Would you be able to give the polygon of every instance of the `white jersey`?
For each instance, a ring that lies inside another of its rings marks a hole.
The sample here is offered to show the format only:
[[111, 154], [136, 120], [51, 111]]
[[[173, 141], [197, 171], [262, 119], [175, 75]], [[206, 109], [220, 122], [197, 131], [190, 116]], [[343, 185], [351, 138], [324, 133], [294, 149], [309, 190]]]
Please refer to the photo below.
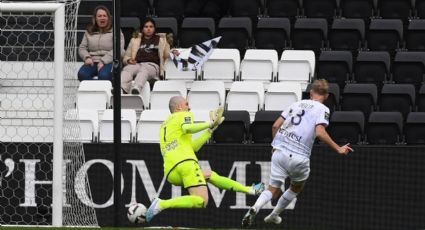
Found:
[[311, 100], [302, 100], [292, 104], [282, 112], [281, 116], [285, 121], [277, 132], [272, 143], [273, 148], [278, 149], [283, 151], [287, 151], [307, 157], [310, 157], [312, 147], [316, 136], [315, 129], [317, 125], [323, 125], [326, 127], [329, 123], [329, 110], [326, 106], [319, 102]]

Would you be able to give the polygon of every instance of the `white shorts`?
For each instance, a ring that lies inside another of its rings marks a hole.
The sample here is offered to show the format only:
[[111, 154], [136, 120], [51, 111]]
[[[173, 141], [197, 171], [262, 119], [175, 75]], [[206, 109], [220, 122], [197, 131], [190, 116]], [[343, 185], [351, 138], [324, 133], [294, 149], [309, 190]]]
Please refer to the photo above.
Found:
[[305, 181], [309, 177], [310, 169], [310, 159], [301, 155], [286, 152], [279, 150], [275, 150], [272, 156], [271, 165], [271, 171], [269, 184], [276, 188], [280, 188], [285, 183], [285, 179], [288, 177], [294, 182], [298, 182]]

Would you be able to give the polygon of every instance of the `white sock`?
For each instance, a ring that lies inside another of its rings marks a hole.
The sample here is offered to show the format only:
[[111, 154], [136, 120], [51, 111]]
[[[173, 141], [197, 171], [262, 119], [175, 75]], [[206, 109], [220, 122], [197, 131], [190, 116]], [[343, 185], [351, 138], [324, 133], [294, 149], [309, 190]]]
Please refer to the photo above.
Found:
[[272, 193], [268, 190], [266, 190], [261, 193], [253, 207], [255, 208], [257, 212], [268, 202], [272, 199]]
[[277, 215], [279, 215], [290, 203], [297, 195], [297, 193], [295, 193], [289, 189], [287, 189], [284, 193], [279, 199], [277, 203], [277, 204], [272, 212], [272, 214]]

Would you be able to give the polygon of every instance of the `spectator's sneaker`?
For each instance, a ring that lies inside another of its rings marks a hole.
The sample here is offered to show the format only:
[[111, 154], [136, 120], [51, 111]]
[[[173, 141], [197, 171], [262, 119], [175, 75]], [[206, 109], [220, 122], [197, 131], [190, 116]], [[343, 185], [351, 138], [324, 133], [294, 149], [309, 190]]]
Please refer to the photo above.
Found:
[[251, 207], [245, 215], [242, 220], [242, 228], [251, 227], [253, 225], [255, 217], [257, 213], [256, 209], [253, 207]]
[[262, 183], [254, 184], [252, 185], [251, 189], [250, 194], [255, 195], [259, 195], [265, 190], [265, 186], [264, 183], [260, 182]]
[[145, 220], [148, 223], [152, 220], [154, 216], [158, 214], [161, 210], [160, 211], [159, 202], [162, 200], [158, 198], [155, 198], [152, 202], [148, 209], [147, 208]]
[[273, 213], [270, 213], [269, 215], [264, 218], [265, 223], [281, 224], [280, 223], [282, 222], [282, 218], [280, 216]]
[[133, 87], [131, 90], [131, 94], [136, 95], [140, 95], [140, 91], [138, 87]]

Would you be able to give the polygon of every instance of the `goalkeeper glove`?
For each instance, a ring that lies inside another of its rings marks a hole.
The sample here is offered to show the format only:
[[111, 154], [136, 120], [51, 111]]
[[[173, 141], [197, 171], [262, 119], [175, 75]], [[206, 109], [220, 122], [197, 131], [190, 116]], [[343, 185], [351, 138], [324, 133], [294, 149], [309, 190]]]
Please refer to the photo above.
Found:
[[223, 122], [225, 118], [223, 116], [224, 108], [222, 107], [220, 107], [214, 110], [210, 111], [210, 131], [212, 132]]

